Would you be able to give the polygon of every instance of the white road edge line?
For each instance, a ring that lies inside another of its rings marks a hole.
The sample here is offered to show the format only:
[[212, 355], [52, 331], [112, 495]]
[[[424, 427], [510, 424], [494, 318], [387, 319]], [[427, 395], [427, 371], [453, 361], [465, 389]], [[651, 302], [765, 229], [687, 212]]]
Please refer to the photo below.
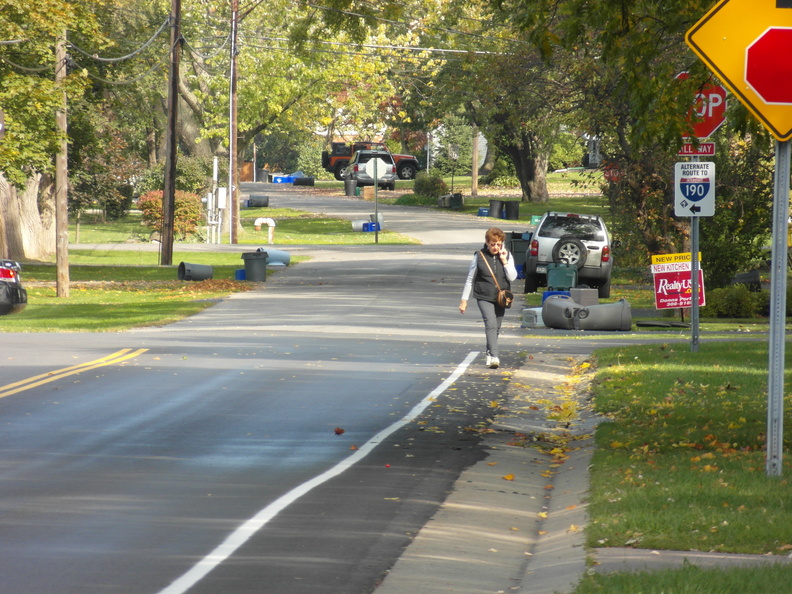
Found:
[[375, 435], [351, 455], [326, 471], [289, 491], [262, 509], [258, 513], [236, 529], [218, 546], [178, 579], [162, 590], [158, 594], [182, 594], [186, 592], [216, 567], [228, 558], [250, 538], [286, 507], [315, 488], [346, 471], [373, 451], [375, 447], [396, 431], [413, 421], [439, 396], [447, 389], [462, 375], [479, 353], [475, 351], [469, 353], [450, 376], [431, 392], [404, 417]]

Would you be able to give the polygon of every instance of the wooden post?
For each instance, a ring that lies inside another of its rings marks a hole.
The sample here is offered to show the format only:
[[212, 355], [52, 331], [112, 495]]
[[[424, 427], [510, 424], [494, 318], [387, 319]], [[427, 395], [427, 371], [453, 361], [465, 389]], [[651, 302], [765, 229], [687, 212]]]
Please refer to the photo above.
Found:
[[163, 216], [160, 249], [160, 265], [171, 265], [173, 257], [174, 227], [175, 211], [175, 186], [177, 155], [178, 89], [179, 72], [181, 53], [180, 15], [181, 9], [181, 0], [172, 0], [171, 15], [171, 38], [168, 101], [168, 121], [166, 137], [166, 146], [165, 169], [162, 209]]
[[[55, 219], [56, 241], [56, 295], [60, 298], [68, 298], [70, 294], [70, 284], [68, 250], [69, 246], [68, 229], [68, 166], [67, 153], [68, 149], [67, 128], [67, 96], [64, 88], [62, 105], [56, 112], [56, 125], [61, 136], [59, 150], [55, 158]], [[61, 37], [57, 39], [55, 50], [55, 79], [56, 83], [62, 84], [66, 76], [66, 31]]]

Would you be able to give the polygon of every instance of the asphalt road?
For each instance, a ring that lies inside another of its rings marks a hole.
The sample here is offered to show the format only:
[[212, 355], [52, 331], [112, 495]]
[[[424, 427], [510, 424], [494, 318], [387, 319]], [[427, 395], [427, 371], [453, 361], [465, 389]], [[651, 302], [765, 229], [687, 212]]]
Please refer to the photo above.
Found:
[[483, 334], [477, 315], [459, 316], [456, 306], [472, 249], [479, 245], [487, 222], [458, 221], [470, 242], [454, 242], [447, 222], [436, 245], [320, 250], [313, 261], [281, 271], [259, 289], [227, 299], [199, 315], [160, 329], [104, 334], [3, 334], [0, 349], [0, 587], [2, 594], [141, 593], [371, 593], [415, 533], [437, 509], [461, 471], [483, 456], [475, 429], [485, 424], [506, 384], [509, 366], [520, 363], [520, 354], [505, 352], [502, 370], [484, 370], [479, 356]]

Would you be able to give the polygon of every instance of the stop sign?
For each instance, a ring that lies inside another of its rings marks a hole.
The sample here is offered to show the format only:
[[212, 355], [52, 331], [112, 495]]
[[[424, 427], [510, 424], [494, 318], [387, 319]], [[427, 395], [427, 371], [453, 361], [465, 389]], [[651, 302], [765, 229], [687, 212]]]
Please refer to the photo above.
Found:
[[[688, 119], [693, 125], [693, 136], [704, 139], [712, 135], [725, 121], [726, 105], [726, 90], [723, 86], [710, 83], [706, 83], [700, 87], [694, 98], [693, 106], [688, 114]], [[686, 72], [682, 72], [675, 77], [680, 80], [685, 80], [690, 75]]]
[[792, 62], [789, 56], [789, 51], [792, 46], [792, 28], [782, 27], [771, 27], [759, 36], [746, 50], [746, 55], [745, 80], [766, 104], [792, 104]]

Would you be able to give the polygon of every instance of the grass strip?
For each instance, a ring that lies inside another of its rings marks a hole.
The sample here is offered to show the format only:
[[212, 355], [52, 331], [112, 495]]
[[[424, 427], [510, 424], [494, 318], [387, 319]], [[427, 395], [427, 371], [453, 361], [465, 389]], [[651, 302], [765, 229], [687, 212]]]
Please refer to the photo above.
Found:
[[[767, 346], [764, 342], [704, 343], [698, 353], [691, 353], [684, 344], [637, 345], [599, 350], [596, 355], [598, 370], [593, 388], [595, 409], [609, 418], [596, 431], [597, 446], [591, 472], [590, 524], [587, 530], [587, 544], [592, 547], [626, 547], [786, 555], [792, 550], [792, 492], [785, 477], [766, 477], [764, 459], [766, 423]], [[790, 458], [784, 460], [784, 474], [790, 473]]]
[[57, 297], [54, 286], [28, 286], [28, 305], [22, 312], [7, 316], [0, 316], [0, 332], [97, 332], [122, 331], [137, 327], [161, 326], [197, 313], [216, 303], [232, 293], [250, 290], [254, 284], [229, 280], [206, 280], [197, 282], [165, 281], [137, 281], [70, 284], [70, 297], [66, 299]]

